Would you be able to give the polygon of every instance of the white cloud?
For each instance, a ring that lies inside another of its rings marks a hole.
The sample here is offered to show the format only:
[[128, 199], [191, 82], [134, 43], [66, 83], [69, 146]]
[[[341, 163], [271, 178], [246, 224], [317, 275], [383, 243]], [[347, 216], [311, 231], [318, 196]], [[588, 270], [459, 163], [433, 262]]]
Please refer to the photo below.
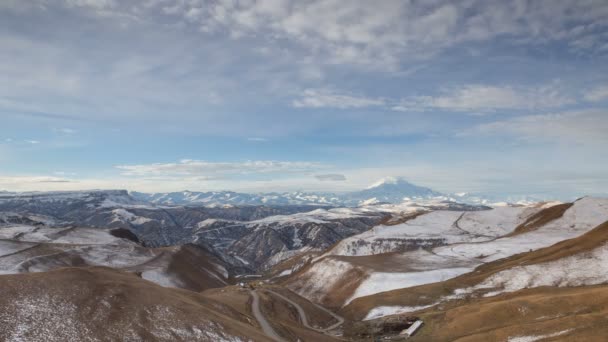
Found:
[[344, 181], [346, 180], [346, 176], [342, 174], [319, 174], [314, 177], [320, 181]]
[[329, 64], [342, 63], [361, 65], [372, 65], [378, 68], [391, 69], [399, 64], [400, 59], [423, 57], [442, 49], [462, 43], [489, 40], [498, 36], [510, 38], [515, 41], [565, 41], [578, 51], [600, 49], [601, 45], [580, 42], [584, 40], [599, 40], [598, 27], [602, 27], [608, 17], [608, 5], [602, 2], [584, 1], [575, 2], [562, 0], [533, 2], [519, 1], [497, 1], [475, 0], [458, 2], [438, 1], [411, 2], [399, 0], [372, 1], [362, 0], [341, 1], [337, 0], [313, 0], [309, 1], [281, 0], [233, 1], [217, 0], [208, 2], [194, 1], [178, 1], [172, 6], [159, 5], [164, 13], [176, 19], [183, 18], [192, 25], [198, 25], [201, 31], [209, 33], [228, 32], [231, 37], [261, 36], [284, 39], [304, 47], [323, 58], [319, 60]]
[[64, 0], [67, 6], [74, 7], [87, 7], [97, 9], [102, 9], [111, 8], [116, 6], [116, 2], [113, 0]]
[[416, 96], [403, 99], [400, 103], [391, 109], [399, 111], [416, 111], [437, 110], [478, 113], [490, 112], [500, 110], [526, 110], [556, 108], [575, 103], [576, 101], [561, 90], [558, 83], [552, 83], [546, 86], [534, 87], [519, 87], [472, 84], [450, 89], [445, 89], [437, 96]]
[[25, 184], [30, 184], [37, 185], [40, 187], [45, 187], [40, 185], [40, 183], [70, 183], [74, 181], [62, 177], [42, 176], [0, 176], [0, 189], [11, 189], [15, 188], [15, 186], [19, 187]]
[[585, 99], [592, 102], [599, 102], [608, 99], [608, 85], [603, 85], [592, 89], [585, 94], [584, 95]]
[[297, 108], [335, 108], [344, 109], [374, 107], [389, 108], [396, 111], [408, 112], [412, 111], [421, 112], [432, 110], [460, 112], [468, 112], [472, 114], [480, 114], [502, 110], [531, 110], [557, 108], [576, 103], [575, 99], [567, 94], [560, 83], [555, 81], [546, 85], [533, 87], [529, 86], [500, 86], [477, 84], [468, 84], [443, 90], [437, 95], [414, 96], [405, 98], [398, 101], [384, 98], [374, 98], [359, 96], [327, 89], [307, 89], [291, 104]]
[[255, 142], [265, 142], [269, 140], [267, 138], [257, 137], [251, 137], [247, 138], [248, 141]]
[[163, 163], [132, 165], [120, 165], [115, 168], [122, 170], [122, 174], [126, 176], [138, 176], [148, 177], [152, 176], [169, 177], [206, 177], [209, 179], [220, 178], [231, 175], [272, 174], [306, 173], [327, 167], [325, 165], [315, 162], [268, 161], [221, 162], [210, 162], [206, 161], [185, 159], [177, 163]]
[[592, 144], [603, 145], [608, 143], [608, 111], [604, 109], [590, 109], [592, 110], [577, 111], [561, 113], [523, 116], [510, 119], [482, 124], [462, 134], [468, 136], [479, 134], [488, 135], [513, 135], [521, 139], [532, 141], [539, 141], [548, 140], [554, 142]]
[[297, 108], [337, 108], [341, 109], [358, 108], [381, 106], [385, 106], [385, 101], [381, 99], [370, 98], [366, 97], [340, 93], [332, 90], [324, 89], [306, 89], [301, 95], [299, 99], [293, 101], [292, 105]]
[[34, 145], [40, 144], [40, 141], [36, 140], [25, 140], [25, 142], [29, 144]]
[[55, 129], [55, 131], [61, 134], [70, 135], [77, 133], [78, 132], [74, 129], [65, 127], [63, 128], [61, 128]]

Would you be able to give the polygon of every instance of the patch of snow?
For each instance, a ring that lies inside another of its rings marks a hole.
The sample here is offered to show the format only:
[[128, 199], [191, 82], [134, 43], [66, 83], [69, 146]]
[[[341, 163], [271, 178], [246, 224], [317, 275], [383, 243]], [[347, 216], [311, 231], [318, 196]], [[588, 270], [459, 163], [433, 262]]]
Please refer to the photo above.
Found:
[[295, 256], [307, 252], [315, 251], [319, 250], [314, 248], [308, 247], [303, 247], [296, 250], [291, 250], [285, 249], [275, 254], [271, 257], [264, 263], [263, 267], [267, 269], [273, 266], [278, 264], [283, 261]]
[[154, 269], [152, 270], [145, 271], [141, 274], [142, 278], [155, 283], [161, 286], [166, 287], [174, 287], [178, 288], [183, 286], [180, 281], [166, 273], [163, 269]]
[[382, 306], [376, 307], [369, 311], [365, 318], [362, 320], [370, 320], [379, 318], [387, 316], [413, 312], [428, 308], [438, 304], [430, 304], [432, 305], [416, 306]]
[[362, 207], [363, 206], [376, 204], [380, 202], [376, 197], [375, 197], [368, 199], [361, 202]]
[[234, 257], [241, 262], [246, 265], [247, 265], [251, 264], [245, 259], [239, 256], [235, 255], [232, 256]]
[[544, 339], [560, 336], [572, 331], [572, 329], [567, 329], [569, 330], [565, 330], [549, 334], [543, 335], [536, 335], [524, 336], [510, 337], [508, 338], [508, 342], [533, 342]]
[[352, 264], [330, 258], [324, 258], [324, 259], [316, 263], [301, 276], [305, 280], [299, 283], [297, 288], [293, 288], [302, 296], [313, 301], [319, 302], [322, 297], [327, 294], [332, 287], [341, 281], [341, 280], [347, 273], [355, 268]]
[[279, 273], [276, 277], [280, 277], [287, 276], [292, 274], [292, 269], [286, 269]]
[[472, 268], [464, 267], [440, 269], [420, 272], [394, 273], [384, 272], [377, 272], [373, 273], [361, 283], [352, 296], [346, 301], [345, 305], [349, 303], [354, 299], [383, 292], [443, 281], [453, 278], [473, 270]]
[[293, 244], [293, 248], [300, 248], [302, 245], [302, 241], [298, 236], [298, 234], [299, 230], [295, 227], [294, 226], [293, 233], [293, 239], [292, 237]]
[[136, 215], [126, 210], [121, 208], [122, 209], [116, 209], [112, 210], [114, 217], [113, 222], [125, 222], [130, 223], [136, 225], [141, 225], [154, 220], [148, 218]]
[[225, 267], [221, 265], [217, 264], [213, 263], [215, 264], [212, 264], [216, 271], [219, 273], [226, 279], [229, 277], [229, 273]]
[[197, 223], [197, 228], [201, 229], [214, 224], [221, 220], [215, 219], [206, 219]]

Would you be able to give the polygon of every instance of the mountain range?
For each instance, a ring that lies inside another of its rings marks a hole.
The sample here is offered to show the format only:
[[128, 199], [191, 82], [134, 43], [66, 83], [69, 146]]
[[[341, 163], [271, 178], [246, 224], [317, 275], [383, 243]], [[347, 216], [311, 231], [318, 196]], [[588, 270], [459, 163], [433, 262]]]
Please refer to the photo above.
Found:
[[419, 320], [425, 323], [411, 341], [506, 341], [569, 340], [602, 341], [606, 335], [608, 292], [608, 199], [585, 197], [570, 203], [546, 202], [489, 206], [461, 203], [430, 189], [413, 185], [401, 179], [386, 179], [366, 189], [341, 195], [351, 206], [308, 201], [263, 202], [257, 206], [244, 197], [209, 197], [189, 192], [177, 205], [168, 194], [156, 194], [155, 200], [123, 190], [63, 192], [0, 193], [0, 289], [0, 340], [12, 341], [117, 340], [150, 341], [350, 341], [399, 339], [399, 333]]
[[274, 192], [253, 194], [228, 191], [220, 191], [198, 192], [189, 191], [162, 193], [152, 193], [130, 192], [131, 196], [139, 201], [162, 205], [202, 205], [206, 206], [227, 205], [295, 205], [344, 206], [353, 207], [366, 204], [389, 203], [400, 203], [408, 200], [413, 201], [431, 199], [440, 199], [464, 203], [486, 205], [498, 202], [511, 202], [528, 203], [537, 202], [541, 199], [530, 196], [511, 197], [491, 196], [480, 194], [459, 193], [455, 194], [445, 194], [426, 187], [415, 185], [400, 177], [387, 177], [362, 190], [342, 193], [318, 192]]

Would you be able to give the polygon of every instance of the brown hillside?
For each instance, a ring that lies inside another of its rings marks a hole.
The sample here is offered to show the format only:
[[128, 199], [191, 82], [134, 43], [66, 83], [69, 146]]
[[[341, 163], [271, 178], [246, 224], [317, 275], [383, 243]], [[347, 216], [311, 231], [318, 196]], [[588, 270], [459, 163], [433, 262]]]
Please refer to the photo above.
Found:
[[[255, 288], [261, 299], [261, 310], [272, 326], [286, 341], [312, 341], [316, 342], [327, 341], [336, 341], [332, 337], [304, 327], [297, 310], [283, 299], [277, 296], [273, 292], [277, 293], [290, 299], [302, 307], [310, 324], [315, 327], [323, 328], [336, 323], [336, 319], [304, 298], [280, 286], [265, 285], [260, 282], [253, 282]], [[225, 288], [205, 290], [201, 295], [215, 302], [220, 302], [238, 312], [251, 316], [252, 304], [248, 289], [242, 289], [237, 286], [230, 286]], [[250, 317], [251, 321], [255, 322], [254, 318]]]
[[77, 341], [216, 341], [234, 336], [262, 341], [270, 341], [262, 333], [248, 323], [247, 317], [225, 305], [189, 291], [165, 288], [139, 278], [133, 274], [107, 268], [94, 267], [90, 268], [67, 268], [41, 273], [6, 275], [0, 277], [0, 341], [28, 340], [32, 342]]
[[425, 322], [425, 326], [411, 341], [427, 341], [440, 342], [445, 341], [474, 342], [507, 341], [511, 338], [529, 336], [547, 336], [541, 341], [578, 341], [595, 342], [606, 341], [608, 337], [608, 286], [593, 286], [574, 288], [544, 288], [528, 289], [496, 297], [479, 299], [454, 307], [443, 310], [433, 308], [418, 314]]
[[171, 257], [168, 267], [168, 272], [178, 278], [182, 284], [184, 284], [183, 288], [199, 292], [206, 289], [212, 288], [216, 288], [228, 285], [228, 282], [223, 277], [217, 266], [227, 266], [219, 258], [200, 247], [192, 244], [188, 244], [180, 247]]

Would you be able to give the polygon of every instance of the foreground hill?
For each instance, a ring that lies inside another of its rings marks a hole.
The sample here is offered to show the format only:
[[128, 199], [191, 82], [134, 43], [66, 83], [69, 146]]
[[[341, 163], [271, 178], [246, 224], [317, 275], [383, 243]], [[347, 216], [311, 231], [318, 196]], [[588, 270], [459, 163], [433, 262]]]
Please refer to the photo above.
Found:
[[341, 334], [340, 330], [344, 320], [331, 312], [285, 289], [274, 286], [258, 286], [254, 289], [232, 286], [206, 291], [202, 293], [162, 287], [140, 278], [132, 273], [100, 267], [64, 268], [47, 272], [0, 276], [0, 287], [2, 291], [0, 298], [0, 340], [5, 341], [206, 341], [214, 342], [263, 341], [335, 341], [334, 333]]
[[272, 341], [248, 323], [247, 317], [225, 305], [202, 296], [194, 292], [164, 288], [131, 274], [105, 268], [68, 268], [49, 272], [18, 275], [5, 275], [0, 277], [0, 287], [2, 291], [0, 298], [0, 340], [5, 341], [168, 341]]
[[549, 287], [528, 289], [491, 298], [476, 298], [460, 305], [455, 304], [412, 314], [425, 321], [425, 326], [411, 341], [426, 341], [441, 342], [445, 341], [474, 342], [499, 341], [514, 342], [549, 341], [571, 341], [604, 342], [608, 334], [608, 285], [569, 288]]

